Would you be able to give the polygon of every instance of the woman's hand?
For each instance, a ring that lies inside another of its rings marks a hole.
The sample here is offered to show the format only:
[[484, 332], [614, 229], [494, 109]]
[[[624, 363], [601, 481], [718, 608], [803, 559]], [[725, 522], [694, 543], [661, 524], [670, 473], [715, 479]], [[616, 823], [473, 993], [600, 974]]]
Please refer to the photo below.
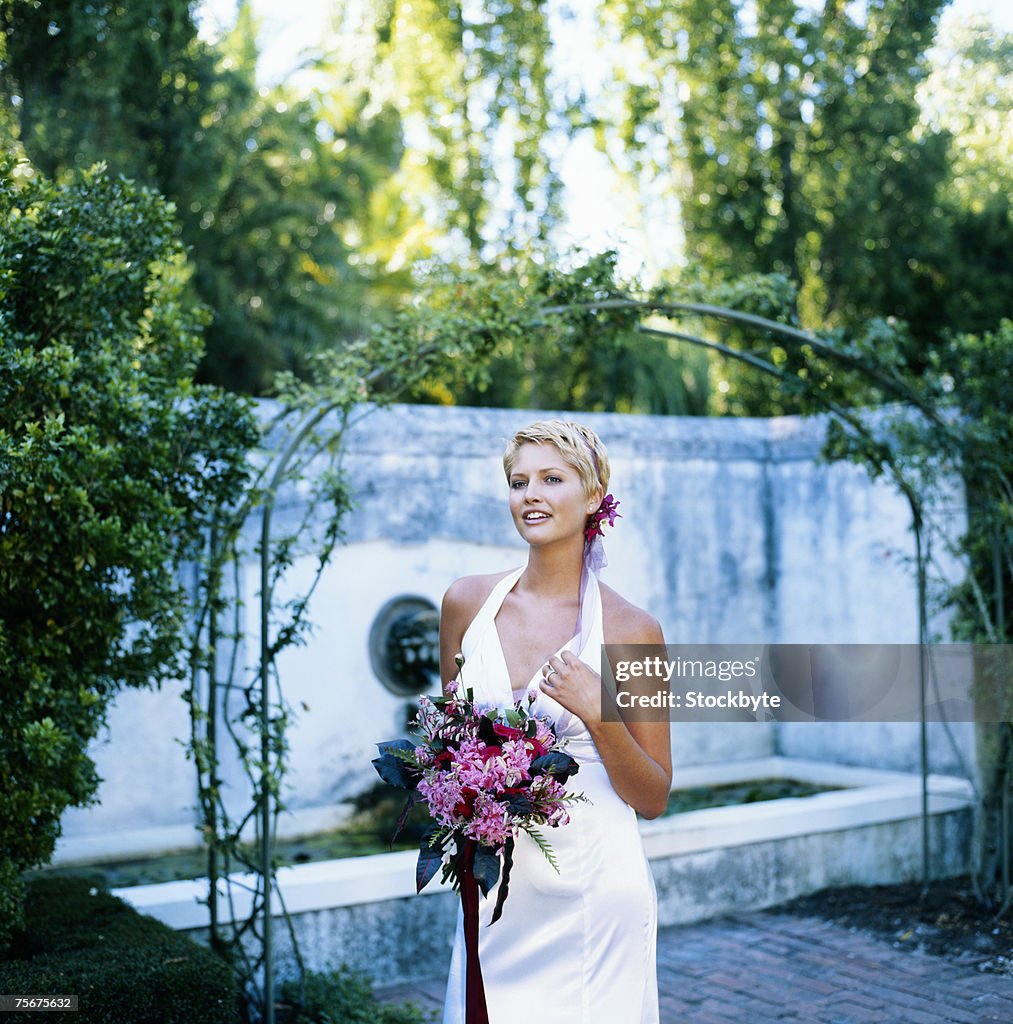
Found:
[[601, 698], [601, 676], [571, 652], [567, 650], [550, 658], [543, 669], [540, 689], [587, 725], [600, 718]]
[[[670, 726], [666, 716], [649, 721], [625, 720], [619, 714], [607, 721], [603, 719], [601, 676], [568, 650], [549, 659], [543, 671], [540, 689], [583, 722], [599, 755], [617, 794], [644, 817], [653, 818], [665, 812], [671, 784]], [[664, 639], [660, 626], [654, 618], [620, 598], [607, 588], [603, 588], [604, 639], [606, 644], [631, 645], [643, 657], [645, 650], [665, 655]]]

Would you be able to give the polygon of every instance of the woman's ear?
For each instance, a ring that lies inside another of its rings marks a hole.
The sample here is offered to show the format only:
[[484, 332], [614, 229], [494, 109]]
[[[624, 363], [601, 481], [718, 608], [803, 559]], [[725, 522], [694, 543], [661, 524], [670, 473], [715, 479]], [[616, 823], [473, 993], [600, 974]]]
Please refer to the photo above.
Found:
[[587, 499], [586, 506], [587, 514], [593, 514], [600, 506], [604, 498], [604, 492], [599, 485], [591, 494]]

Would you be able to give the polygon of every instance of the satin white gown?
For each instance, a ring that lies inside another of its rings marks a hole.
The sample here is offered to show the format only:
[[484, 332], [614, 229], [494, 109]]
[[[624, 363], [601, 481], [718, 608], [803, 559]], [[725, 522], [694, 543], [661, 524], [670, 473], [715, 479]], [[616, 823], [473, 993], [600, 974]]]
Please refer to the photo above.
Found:
[[[566, 785], [592, 802], [569, 805], [571, 821], [565, 826], [540, 830], [551, 844], [560, 868], [558, 875], [526, 833], [517, 837], [509, 891], [500, 920], [489, 926], [497, 891], [480, 900], [479, 945], [490, 1024], [512, 1024], [536, 1018], [558, 1024], [657, 1024], [659, 1017], [656, 966], [657, 903], [655, 889], [633, 810], [615, 793], [591, 737], [582, 722], [537, 688], [539, 672], [528, 686], [538, 693], [535, 710], [552, 718], [581, 769]], [[523, 567], [500, 580], [469, 627], [462, 641], [463, 685], [472, 687], [476, 701], [504, 706], [513, 700], [508, 670], [494, 620], [504, 600], [521, 575]], [[459, 912], [442, 1024], [465, 1024], [465, 955], [462, 916]], [[589, 608], [593, 617], [584, 647], [576, 654], [598, 671], [603, 636], [600, 590], [592, 576]], [[576, 636], [560, 650], [574, 650]]]

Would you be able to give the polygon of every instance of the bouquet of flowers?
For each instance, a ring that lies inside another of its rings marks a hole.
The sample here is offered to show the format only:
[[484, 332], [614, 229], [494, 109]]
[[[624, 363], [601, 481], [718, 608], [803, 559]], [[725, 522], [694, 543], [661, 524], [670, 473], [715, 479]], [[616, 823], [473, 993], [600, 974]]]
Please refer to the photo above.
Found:
[[563, 749], [548, 718], [532, 714], [530, 698], [506, 709], [475, 704], [472, 691], [455, 682], [448, 684], [446, 697], [419, 699], [419, 713], [412, 724], [418, 740], [403, 739], [377, 744], [381, 755], [372, 762], [383, 781], [409, 792], [392, 840], [396, 837], [414, 803], [425, 802], [434, 823], [421, 841], [416, 873], [417, 891], [421, 891], [442, 867], [442, 882], [451, 880], [463, 901], [467, 963], [468, 1021], [485, 1021], [485, 1003], [478, 960], [477, 929], [478, 888], [486, 895], [500, 881], [497, 901], [490, 924], [499, 919], [508, 890], [515, 836], [522, 831], [531, 837], [557, 871], [558, 865], [540, 829], [568, 824], [567, 804], [585, 799], [582, 795], [566, 791], [563, 784], [578, 771], [578, 763]]

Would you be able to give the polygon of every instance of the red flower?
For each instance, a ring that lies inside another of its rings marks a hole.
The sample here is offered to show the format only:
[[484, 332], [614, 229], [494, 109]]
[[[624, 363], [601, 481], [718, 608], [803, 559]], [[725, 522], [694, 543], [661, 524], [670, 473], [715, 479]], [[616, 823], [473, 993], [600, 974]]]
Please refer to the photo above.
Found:
[[470, 819], [474, 813], [474, 804], [479, 792], [471, 787], [463, 787], [461, 793], [463, 799], [455, 806], [454, 813], [464, 819]]
[[611, 493], [606, 495], [596, 511], [590, 515], [589, 520], [584, 532], [586, 541], [591, 542], [595, 536], [603, 536], [602, 523], [607, 519], [609, 525], [614, 527], [615, 520], [623, 517], [616, 511], [620, 503], [616, 501]]
[[524, 734], [522, 730], [498, 722], [493, 723], [493, 730], [495, 734], [509, 740], [518, 740], [523, 738]]

